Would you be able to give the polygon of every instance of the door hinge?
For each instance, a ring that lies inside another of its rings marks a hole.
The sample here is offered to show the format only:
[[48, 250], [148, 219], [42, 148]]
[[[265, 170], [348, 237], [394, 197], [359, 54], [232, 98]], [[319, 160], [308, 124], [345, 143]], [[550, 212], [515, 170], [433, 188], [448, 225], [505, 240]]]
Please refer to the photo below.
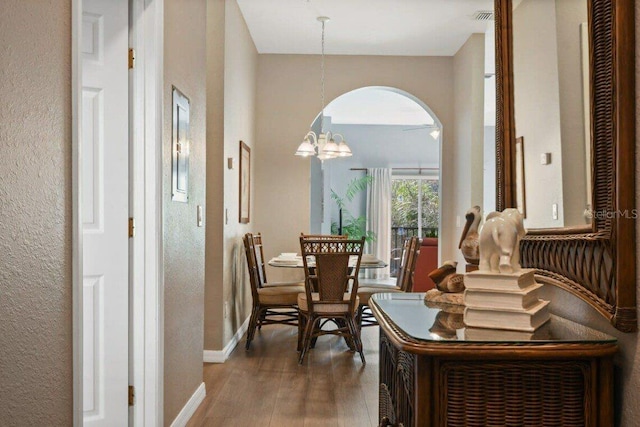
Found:
[[135, 393], [134, 386], [130, 385], [128, 387], [128, 406], [134, 406], [135, 400]]
[[135, 65], [135, 51], [133, 48], [129, 48], [128, 57], [128, 67], [129, 69], [133, 69]]
[[128, 234], [129, 238], [130, 238], [134, 237], [135, 231], [135, 222], [134, 218], [129, 217], [128, 228]]

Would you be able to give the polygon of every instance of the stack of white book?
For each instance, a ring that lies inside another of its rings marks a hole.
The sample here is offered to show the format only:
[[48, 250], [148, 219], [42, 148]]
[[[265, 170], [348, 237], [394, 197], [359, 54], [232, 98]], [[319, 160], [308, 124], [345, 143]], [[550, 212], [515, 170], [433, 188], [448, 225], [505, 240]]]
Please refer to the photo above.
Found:
[[464, 298], [465, 309], [464, 314], [464, 322], [466, 326], [481, 328], [489, 328], [532, 332], [549, 320], [548, 306], [549, 302], [538, 298], [538, 292], [542, 285], [535, 282], [534, 269], [523, 269], [516, 273], [508, 274], [501, 274], [484, 271], [476, 271], [466, 274], [464, 280], [465, 287]]

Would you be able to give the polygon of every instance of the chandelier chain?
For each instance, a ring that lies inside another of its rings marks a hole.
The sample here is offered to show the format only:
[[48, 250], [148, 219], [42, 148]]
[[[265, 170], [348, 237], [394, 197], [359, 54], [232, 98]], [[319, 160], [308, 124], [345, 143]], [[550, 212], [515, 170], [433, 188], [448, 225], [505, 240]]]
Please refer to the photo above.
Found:
[[324, 57], [325, 45], [325, 22], [324, 19], [321, 23], [322, 25], [321, 48], [321, 101], [322, 105], [320, 121], [320, 133], [323, 133], [324, 107], [325, 109], [325, 65], [324, 61], [325, 61]]

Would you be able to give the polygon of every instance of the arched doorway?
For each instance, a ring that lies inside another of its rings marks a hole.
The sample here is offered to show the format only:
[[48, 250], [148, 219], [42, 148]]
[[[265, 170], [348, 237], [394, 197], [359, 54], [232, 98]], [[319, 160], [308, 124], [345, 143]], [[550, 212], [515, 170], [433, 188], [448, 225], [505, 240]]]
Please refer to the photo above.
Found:
[[[396, 88], [375, 86], [357, 89], [343, 94], [328, 104], [324, 111], [323, 130], [342, 134], [353, 151], [353, 157], [320, 161], [314, 158], [311, 163], [310, 217], [311, 233], [337, 233], [340, 223], [349, 235], [365, 224], [367, 215], [366, 190], [350, 191], [361, 187], [353, 183], [367, 178], [367, 169], [374, 168], [390, 169], [393, 190], [390, 199], [392, 211], [392, 221], [387, 236], [375, 236], [376, 242], [370, 242], [369, 250], [373, 249], [383, 240], [388, 241], [389, 249], [384, 251], [390, 264], [389, 270], [374, 272], [383, 279], [393, 276], [396, 267], [393, 254], [399, 254], [405, 238], [413, 236], [426, 237], [439, 235], [441, 211], [440, 168], [441, 163], [442, 123], [425, 103], [411, 94]], [[341, 222], [336, 197], [345, 202]], [[317, 134], [320, 130], [320, 114], [313, 123], [312, 128]]]

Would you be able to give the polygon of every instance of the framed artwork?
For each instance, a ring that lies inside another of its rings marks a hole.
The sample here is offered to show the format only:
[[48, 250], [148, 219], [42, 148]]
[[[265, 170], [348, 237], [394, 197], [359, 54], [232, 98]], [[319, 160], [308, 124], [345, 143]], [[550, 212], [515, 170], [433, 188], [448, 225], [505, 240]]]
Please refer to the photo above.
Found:
[[239, 156], [240, 160], [239, 165], [239, 223], [250, 223], [250, 152], [250, 147], [240, 140], [240, 151]]
[[526, 219], [526, 204], [524, 158], [524, 137], [518, 137], [515, 141], [515, 166], [516, 188], [516, 206]]
[[180, 92], [177, 88], [173, 87], [172, 94], [172, 147], [171, 151], [172, 155], [172, 201], [188, 203], [189, 158], [190, 134], [190, 103], [188, 98]]

